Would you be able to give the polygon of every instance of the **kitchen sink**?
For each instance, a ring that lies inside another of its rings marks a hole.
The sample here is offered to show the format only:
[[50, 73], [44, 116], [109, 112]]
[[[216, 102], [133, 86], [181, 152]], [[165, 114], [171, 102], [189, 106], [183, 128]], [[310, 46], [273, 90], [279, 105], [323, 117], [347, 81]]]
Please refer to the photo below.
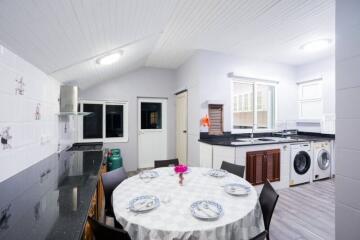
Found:
[[236, 139], [237, 142], [242, 143], [253, 143], [270, 142], [276, 142], [280, 141], [276, 138], [268, 138], [262, 137], [264, 138], [240, 138]]
[[277, 141], [275, 139], [267, 138], [259, 138], [255, 139], [258, 141], [262, 141], [266, 142], [271, 141]]

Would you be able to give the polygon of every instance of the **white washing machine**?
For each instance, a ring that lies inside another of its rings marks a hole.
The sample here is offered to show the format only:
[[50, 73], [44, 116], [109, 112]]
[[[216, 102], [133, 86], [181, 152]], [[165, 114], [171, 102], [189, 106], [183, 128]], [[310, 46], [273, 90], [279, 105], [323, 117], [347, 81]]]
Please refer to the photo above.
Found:
[[313, 145], [313, 154], [314, 152], [313, 159], [313, 180], [318, 180], [331, 177], [331, 163], [332, 159], [331, 154], [331, 145], [329, 141], [324, 141], [326, 142], [314, 142]]
[[290, 156], [291, 156], [290, 167], [290, 180], [289, 185], [291, 186], [304, 183], [310, 182], [312, 177], [312, 156], [311, 147], [310, 143], [306, 142], [304, 143], [292, 144], [290, 147], [291, 151]]

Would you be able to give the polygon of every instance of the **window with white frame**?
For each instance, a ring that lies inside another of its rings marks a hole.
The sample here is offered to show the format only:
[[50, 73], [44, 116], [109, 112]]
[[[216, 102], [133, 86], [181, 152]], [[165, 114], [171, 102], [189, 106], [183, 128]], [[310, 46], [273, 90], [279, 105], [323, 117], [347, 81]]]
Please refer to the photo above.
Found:
[[232, 132], [247, 132], [254, 127], [255, 129], [264, 130], [269, 130], [274, 129], [275, 121], [275, 85], [270, 83], [251, 81], [242, 81], [237, 79], [232, 81], [232, 99], [234, 107], [232, 113]]
[[321, 119], [323, 116], [323, 111], [322, 88], [322, 81], [320, 78], [319, 80], [307, 81], [302, 82], [298, 83], [298, 92], [299, 114], [299, 118], [304, 119]]
[[79, 102], [80, 111], [85, 112], [90, 112], [91, 114], [79, 118], [78, 127], [78, 137], [79, 141], [88, 142], [94, 142], [98, 141], [107, 142], [128, 142], [128, 102], [118, 102], [96, 101], [84, 101]]

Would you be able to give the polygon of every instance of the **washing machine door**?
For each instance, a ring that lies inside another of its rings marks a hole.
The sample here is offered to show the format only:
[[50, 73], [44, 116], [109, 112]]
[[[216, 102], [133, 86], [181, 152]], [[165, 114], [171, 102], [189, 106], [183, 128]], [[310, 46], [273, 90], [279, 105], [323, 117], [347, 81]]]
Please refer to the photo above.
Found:
[[317, 161], [318, 165], [321, 170], [325, 170], [329, 168], [330, 164], [330, 154], [327, 150], [323, 149], [321, 150], [320, 150], [317, 157]]
[[309, 169], [311, 165], [311, 160], [310, 156], [307, 152], [303, 151], [301, 151], [297, 153], [294, 159], [293, 165], [294, 169], [297, 174], [302, 175], [306, 173]]

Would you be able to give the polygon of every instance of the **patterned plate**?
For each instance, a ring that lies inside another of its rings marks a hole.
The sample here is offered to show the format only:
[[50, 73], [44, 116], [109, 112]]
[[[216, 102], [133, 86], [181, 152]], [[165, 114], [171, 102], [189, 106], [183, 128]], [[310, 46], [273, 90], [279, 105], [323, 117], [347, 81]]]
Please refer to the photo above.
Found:
[[234, 183], [229, 183], [231, 184], [226, 184], [224, 187], [225, 192], [226, 192], [231, 195], [240, 196], [248, 195], [249, 194], [251, 190], [250, 187], [246, 186], [242, 184]]
[[208, 175], [214, 177], [223, 177], [227, 175], [227, 171], [226, 171], [222, 169], [212, 169], [208, 171]]
[[200, 200], [202, 201], [197, 201], [192, 204], [191, 203], [190, 210], [193, 216], [199, 219], [209, 221], [216, 220], [223, 215], [223, 209], [221, 205], [215, 202], [206, 200]]
[[140, 196], [133, 199], [129, 202], [129, 208], [131, 211], [138, 212], [146, 212], [156, 208], [160, 205], [159, 197], [158, 199], [156, 196], [150, 195], [143, 195], [145, 196]]
[[155, 171], [151, 170], [146, 170], [148, 171], [142, 171], [139, 175], [140, 178], [155, 178], [159, 176], [159, 173]]

